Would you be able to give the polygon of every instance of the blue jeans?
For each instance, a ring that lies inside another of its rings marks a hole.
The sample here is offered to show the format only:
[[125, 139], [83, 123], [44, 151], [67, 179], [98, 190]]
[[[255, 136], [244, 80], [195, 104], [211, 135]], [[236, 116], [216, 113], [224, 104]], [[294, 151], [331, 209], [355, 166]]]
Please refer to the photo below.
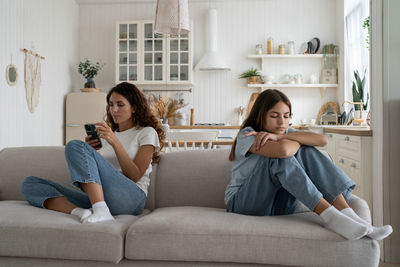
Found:
[[347, 202], [348, 201], [355, 186], [351, 179], [329, 159], [325, 156], [316, 148], [302, 145], [294, 156], [286, 158], [274, 158], [262, 157], [253, 176], [248, 179], [247, 183], [242, 185], [227, 206], [227, 211], [247, 215], [256, 215], [261, 216], [290, 214], [294, 212], [299, 200], [306, 206], [313, 211], [322, 197], [331, 203], [342, 193]]
[[[65, 155], [70, 171], [72, 184], [80, 189], [80, 183], [95, 183], [102, 186], [105, 201], [109, 208], [112, 215], [126, 214], [133, 215], [137, 215], [141, 213], [144, 207], [146, 200], [146, 195], [134, 182], [117, 170], [105, 159], [89, 145], [84, 142], [77, 140], [73, 140], [68, 143], [65, 148]], [[91, 207], [91, 203], [87, 194], [78, 190], [71, 189], [49, 180], [33, 176], [30, 176], [25, 179], [21, 186], [21, 190], [26, 200], [32, 205], [37, 207], [44, 208], [44, 203], [47, 199], [57, 197], [64, 197], [76, 206], [87, 209]]]

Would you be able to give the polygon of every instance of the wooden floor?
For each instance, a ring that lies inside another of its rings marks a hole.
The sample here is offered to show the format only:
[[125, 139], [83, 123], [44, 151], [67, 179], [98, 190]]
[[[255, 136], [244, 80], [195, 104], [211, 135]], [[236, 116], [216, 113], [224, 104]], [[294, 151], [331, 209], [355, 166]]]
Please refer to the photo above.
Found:
[[386, 263], [380, 262], [379, 267], [400, 267], [400, 263]]

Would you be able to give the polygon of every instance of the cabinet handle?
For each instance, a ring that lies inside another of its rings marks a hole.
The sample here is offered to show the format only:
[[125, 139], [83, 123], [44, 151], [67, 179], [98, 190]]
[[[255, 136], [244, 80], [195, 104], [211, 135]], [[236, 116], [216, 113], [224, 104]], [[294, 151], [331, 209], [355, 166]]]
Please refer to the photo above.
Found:
[[351, 166], [351, 167], [356, 168], [356, 163], [352, 163]]
[[340, 158], [339, 163], [344, 163], [344, 159], [341, 159]]
[[346, 136], [345, 139], [345, 141], [349, 141], [350, 140], [349, 136]]
[[328, 137], [331, 138], [334, 136], [332, 134], [328, 134]]

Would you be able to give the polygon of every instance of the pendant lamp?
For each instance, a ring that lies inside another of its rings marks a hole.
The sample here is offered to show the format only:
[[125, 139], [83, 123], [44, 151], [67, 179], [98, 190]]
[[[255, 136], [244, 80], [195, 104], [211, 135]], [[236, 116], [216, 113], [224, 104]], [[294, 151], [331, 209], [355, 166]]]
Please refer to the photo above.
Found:
[[187, 34], [190, 30], [189, 21], [188, 0], [157, 0], [155, 21], [154, 28], [154, 33], [173, 35], [182, 34]]

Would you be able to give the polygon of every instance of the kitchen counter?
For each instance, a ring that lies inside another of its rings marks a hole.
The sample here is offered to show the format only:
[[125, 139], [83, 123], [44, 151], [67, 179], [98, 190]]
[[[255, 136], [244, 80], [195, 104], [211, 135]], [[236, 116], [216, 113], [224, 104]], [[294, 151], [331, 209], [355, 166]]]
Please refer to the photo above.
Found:
[[170, 126], [170, 129], [240, 129], [240, 126], [235, 126], [219, 125], [195, 125], [191, 126], [185, 125], [178, 126], [174, 125], [175, 126]]
[[333, 133], [349, 135], [358, 136], [372, 136], [373, 134], [372, 129], [371, 131], [370, 127], [356, 126], [333, 125], [325, 126], [319, 125], [318, 125], [310, 127], [311, 126], [290, 126], [293, 128], [298, 130], [311, 131], [326, 133]]

